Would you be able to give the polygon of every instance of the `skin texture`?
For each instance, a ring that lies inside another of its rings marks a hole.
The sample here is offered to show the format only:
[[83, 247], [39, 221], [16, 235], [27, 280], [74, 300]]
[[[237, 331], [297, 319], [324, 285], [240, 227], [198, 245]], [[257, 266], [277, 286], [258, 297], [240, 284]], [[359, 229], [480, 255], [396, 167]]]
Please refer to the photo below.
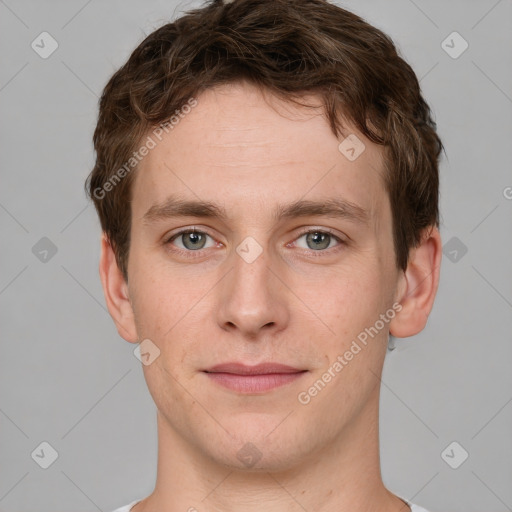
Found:
[[[100, 272], [108, 307], [120, 335], [132, 344], [150, 338], [161, 354], [143, 369], [148, 388], [156, 404], [159, 442], [157, 480], [154, 492], [134, 507], [133, 512], [178, 511], [282, 511], [409, 511], [409, 507], [383, 486], [380, 471], [378, 429], [380, 380], [389, 332], [398, 337], [412, 336], [424, 328], [438, 287], [441, 243], [437, 228], [427, 232], [421, 245], [412, 251], [406, 273], [395, 267], [390, 204], [382, 182], [382, 150], [346, 123], [344, 135], [355, 134], [365, 143], [365, 151], [352, 162], [337, 149], [341, 141], [331, 131], [321, 110], [294, 106], [243, 82], [208, 90], [198, 97], [198, 105], [142, 160], [133, 185], [131, 240], [127, 284], [123, 279], [108, 241], [103, 237]], [[264, 393], [242, 394], [222, 388], [201, 370], [232, 360], [250, 365], [272, 361], [307, 370], [296, 381]], [[299, 200], [324, 201], [331, 197], [343, 199], [368, 210], [368, 223], [322, 215], [274, 220], [273, 207]], [[164, 202], [172, 193], [188, 200], [211, 201], [225, 208], [228, 218], [176, 217], [145, 222], [143, 216], [151, 207]], [[349, 348], [357, 335], [377, 322], [397, 302], [402, 308], [306, 405], [299, 402], [297, 394], [310, 388]], [[167, 242], [179, 229], [194, 227], [207, 235], [204, 248], [195, 251], [186, 235]], [[235, 249], [248, 237], [255, 239], [263, 251], [252, 263], [245, 261]], [[262, 457], [251, 467], [236, 457], [240, 449], [254, 445]], [[333, 231], [334, 236], [319, 248], [302, 231]]]

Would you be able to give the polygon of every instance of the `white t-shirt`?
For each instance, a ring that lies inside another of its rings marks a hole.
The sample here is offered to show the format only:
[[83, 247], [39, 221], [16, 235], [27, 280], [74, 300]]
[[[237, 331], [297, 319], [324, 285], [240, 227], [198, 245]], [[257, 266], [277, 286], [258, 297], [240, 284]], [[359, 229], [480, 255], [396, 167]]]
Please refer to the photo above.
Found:
[[[401, 496], [396, 494], [396, 496], [397, 496], [403, 500], [410, 506], [411, 510], [411, 512], [428, 512], [427, 510], [421, 507], [410, 502], [405, 498]], [[137, 503], [142, 500], [136, 500], [124, 506], [116, 509], [112, 512], [130, 512], [131, 508]]]

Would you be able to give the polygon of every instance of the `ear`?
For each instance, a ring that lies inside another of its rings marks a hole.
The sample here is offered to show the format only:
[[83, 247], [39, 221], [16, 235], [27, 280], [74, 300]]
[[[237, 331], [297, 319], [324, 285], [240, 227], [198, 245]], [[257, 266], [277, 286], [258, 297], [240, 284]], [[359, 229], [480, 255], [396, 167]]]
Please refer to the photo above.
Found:
[[442, 254], [442, 244], [439, 232], [436, 227], [428, 227], [422, 234], [420, 245], [410, 251], [407, 269], [401, 274], [399, 289], [396, 300], [401, 304], [402, 308], [390, 323], [390, 335], [397, 337], [409, 337], [421, 332], [424, 328], [432, 308], [438, 287]]
[[134, 343], [138, 341], [133, 311], [128, 292], [128, 286], [118, 266], [113, 249], [106, 235], [103, 233], [101, 244], [101, 252], [99, 270], [105, 298], [109, 312], [116, 325], [119, 335], [127, 341]]

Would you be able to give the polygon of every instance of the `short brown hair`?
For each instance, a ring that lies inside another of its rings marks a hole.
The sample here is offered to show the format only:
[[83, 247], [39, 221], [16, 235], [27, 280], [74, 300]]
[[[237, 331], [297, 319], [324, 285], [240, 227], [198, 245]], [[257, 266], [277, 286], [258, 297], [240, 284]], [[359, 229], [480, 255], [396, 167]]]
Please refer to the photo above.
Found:
[[418, 245], [425, 227], [439, 226], [438, 200], [439, 190], [438, 160], [443, 147], [429, 108], [422, 96], [418, 80], [413, 70], [399, 55], [391, 39], [356, 15], [324, 0], [235, 0], [225, 4], [220, 0], [210, 0], [201, 8], [188, 11], [183, 16], [151, 33], [133, 52], [126, 63], [111, 77], [101, 96], [98, 121], [93, 138], [97, 161], [86, 183], [86, 190], [94, 202], [102, 227], [115, 253], [118, 265], [126, 280], [131, 226], [131, 189], [133, 171], [114, 182], [116, 174], [128, 160], [150, 128], [160, 125], [191, 99], [210, 87], [245, 80], [286, 100], [295, 101], [304, 93], [319, 95], [332, 132], [338, 137], [342, 127], [341, 118], [347, 119], [372, 141], [385, 147], [385, 170], [384, 183], [391, 205], [396, 266], [403, 270], [407, 268], [409, 249]]

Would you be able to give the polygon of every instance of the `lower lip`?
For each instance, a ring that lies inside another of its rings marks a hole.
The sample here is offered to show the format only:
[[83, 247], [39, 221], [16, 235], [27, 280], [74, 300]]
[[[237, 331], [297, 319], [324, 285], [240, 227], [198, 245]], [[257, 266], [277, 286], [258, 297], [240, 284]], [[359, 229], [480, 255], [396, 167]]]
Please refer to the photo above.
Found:
[[255, 393], [266, 392], [294, 381], [301, 377], [305, 373], [305, 372], [273, 374], [247, 375], [234, 374], [218, 372], [210, 373], [206, 373], [207, 376], [222, 386], [231, 390], [243, 393]]

